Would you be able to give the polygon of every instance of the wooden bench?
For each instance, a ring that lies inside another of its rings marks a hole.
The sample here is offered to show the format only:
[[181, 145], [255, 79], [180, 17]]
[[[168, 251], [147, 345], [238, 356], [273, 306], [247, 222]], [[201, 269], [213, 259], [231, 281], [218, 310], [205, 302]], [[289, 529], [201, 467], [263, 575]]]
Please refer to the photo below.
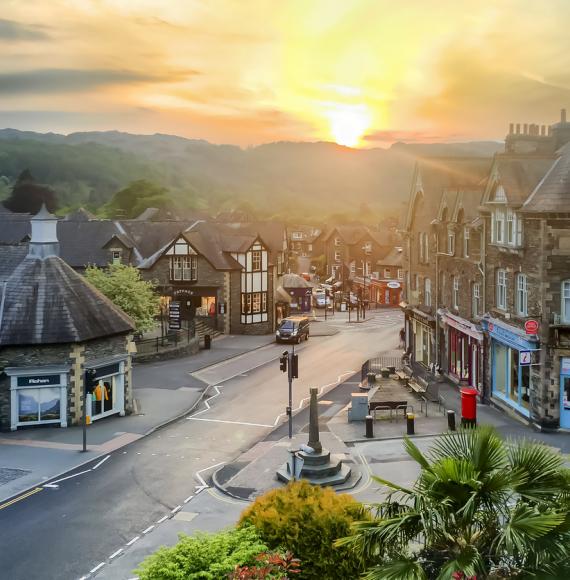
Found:
[[420, 378], [416, 377], [409, 380], [408, 385], [411, 389], [414, 392], [421, 395], [426, 394], [428, 386], [427, 382]]
[[409, 406], [407, 401], [394, 401], [390, 400], [388, 401], [374, 401], [370, 403], [370, 412], [376, 420], [376, 412], [381, 411], [390, 411], [390, 421], [392, 420], [392, 416], [394, 411], [401, 410], [405, 418], [409, 409], [413, 413], [413, 408], [410, 404]]
[[403, 370], [399, 370], [395, 372], [395, 374], [398, 378], [400, 380], [405, 381], [409, 379], [409, 376]]

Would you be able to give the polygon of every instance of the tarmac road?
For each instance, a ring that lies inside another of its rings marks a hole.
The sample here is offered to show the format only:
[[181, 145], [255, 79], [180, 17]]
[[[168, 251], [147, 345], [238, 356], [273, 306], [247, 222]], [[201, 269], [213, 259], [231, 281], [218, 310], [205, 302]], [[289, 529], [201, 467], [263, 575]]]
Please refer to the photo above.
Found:
[[[14, 580], [41, 578], [45, 580], [76, 579], [95, 574], [102, 564], [130, 543], [135, 543], [162, 520], [178, 510], [202, 485], [213, 469], [233, 459], [266, 437], [275, 425], [281, 423], [287, 400], [287, 377], [280, 372], [276, 358], [288, 346], [276, 344], [194, 373], [196, 378], [211, 385], [210, 399], [190, 417], [181, 419], [128, 446], [44, 485], [27, 497], [0, 509], [1, 550], [0, 555], [0, 576]], [[298, 408], [312, 386], [329, 389], [357, 371], [363, 361], [382, 350], [395, 348], [400, 324], [397, 320], [383, 325], [381, 312], [377, 319], [358, 326], [340, 326], [341, 333], [328, 337], [314, 337], [298, 348], [300, 378], [294, 382], [294, 408]]]

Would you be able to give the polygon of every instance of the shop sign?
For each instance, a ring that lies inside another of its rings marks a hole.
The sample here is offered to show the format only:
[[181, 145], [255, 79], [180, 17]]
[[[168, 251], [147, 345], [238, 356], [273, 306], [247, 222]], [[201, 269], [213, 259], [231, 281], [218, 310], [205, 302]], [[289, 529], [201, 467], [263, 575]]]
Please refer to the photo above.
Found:
[[519, 363], [522, 367], [523, 366], [531, 365], [531, 351], [520, 351], [519, 356]]
[[103, 377], [114, 375], [118, 374], [120, 370], [120, 363], [115, 363], [103, 366], [102, 366], [95, 369], [95, 380], [99, 379]]
[[181, 330], [181, 321], [180, 302], [176, 301], [171, 301], [169, 305], [169, 330]]
[[539, 323], [535, 320], [527, 320], [525, 323], [525, 330], [526, 334], [532, 335], [537, 334], [539, 327]]
[[218, 310], [219, 314], [225, 314], [226, 312], [226, 303], [224, 302], [220, 302], [218, 305]]
[[60, 377], [59, 373], [54, 375], [32, 376], [21, 376], [17, 377], [17, 387], [36, 387], [41, 386], [60, 385]]
[[387, 283], [387, 287], [392, 289], [396, 289], [401, 287], [400, 283], [395, 281], [392, 281]]
[[530, 342], [523, 337], [515, 332], [511, 331], [505, 327], [492, 322], [487, 322], [487, 330], [492, 338], [509, 345], [519, 350], [532, 350], [536, 348], [536, 343]]

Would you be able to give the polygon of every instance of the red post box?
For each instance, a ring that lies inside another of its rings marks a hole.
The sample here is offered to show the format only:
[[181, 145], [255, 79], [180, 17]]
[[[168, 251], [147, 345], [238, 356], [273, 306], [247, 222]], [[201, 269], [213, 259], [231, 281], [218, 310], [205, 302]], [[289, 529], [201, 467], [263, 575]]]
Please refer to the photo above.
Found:
[[461, 422], [462, 426], [476, 426], [477, 410], [476, 408], [478, 391], [472, 388], [461, 388]]

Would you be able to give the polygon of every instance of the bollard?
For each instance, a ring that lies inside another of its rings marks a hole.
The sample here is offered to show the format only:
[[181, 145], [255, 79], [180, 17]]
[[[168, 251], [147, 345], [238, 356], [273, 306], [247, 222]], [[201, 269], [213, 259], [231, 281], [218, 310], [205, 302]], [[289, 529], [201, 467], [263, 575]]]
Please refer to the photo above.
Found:
[[406, 416], [407, 420], [407, 434], [410, 435], [414, 435], [415, 433], [415, 418], [414, 414], [410, 413], [409, 412]]
[[451, 410], [447, 410], [447, 414], [448, 428], [451, 431], [455, 431], [456, 429], [455, 411]]
[[372, 438], [374, 437], [373, 428], [373, 418], [371, 415], [367, 415], [365, 419], [366, 428], [366, 432], [365, 437], [368, 438]]

